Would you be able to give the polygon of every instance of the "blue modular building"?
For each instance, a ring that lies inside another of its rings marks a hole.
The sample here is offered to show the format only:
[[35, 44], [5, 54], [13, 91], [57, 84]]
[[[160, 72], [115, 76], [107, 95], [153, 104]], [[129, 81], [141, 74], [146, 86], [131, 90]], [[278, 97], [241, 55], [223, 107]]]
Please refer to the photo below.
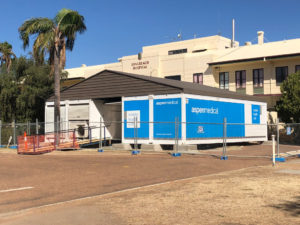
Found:
[[[257, 97], [240, 94], [234, 92], [192, 83], [145, 76], [114, 71], [105, 70], [61, 92], [61, 102], [67, 125], [72, 124], [75, 128], [77, 122], [88, 125], [99, 123], [100, 117], [107, 125], [104, 129], [107, 138], [120, 140], [124, 143], [133, 143], [136, 136], [141, 144], [174, 144], [174, 138], [178, 139], [179, 144], [198, 144], [221, 143], [226, 132], [227, 142], [238, 142], [267, 141], [267, 104]], [[46, 122], [51, 120], [53, 104], [53, 96], [46, 104]], [[100, 132], [93, 129], [91, 134], [95, 139]], [[84, 117], [84, 123], [80, 122]], [[226, 125], [223, 124], [226, 118]]]
[[[140, 143], [173, 144], [175, 137], [179, 139], [179, 143], [186, 144], [198, 144], [219, 143], [223, 142], [224, 128], [226, 125], [226, 132], [227, 142], [267, 141], [267, 118], [266, 103], [251, 101], [197, 95], [181, 93], [180, 94], [141, 96], [137, 97], [124, 97], [122, 100], [124, 114], [123, 121], [123, 135], [122, 139], [124, 143], [131, 143], [134, 137], [134, 127], [137, 131]], [[134, 117], [138, 121], [142, 121], [134, 126]], [[223, 122], [226, 117], [226, 124]]]

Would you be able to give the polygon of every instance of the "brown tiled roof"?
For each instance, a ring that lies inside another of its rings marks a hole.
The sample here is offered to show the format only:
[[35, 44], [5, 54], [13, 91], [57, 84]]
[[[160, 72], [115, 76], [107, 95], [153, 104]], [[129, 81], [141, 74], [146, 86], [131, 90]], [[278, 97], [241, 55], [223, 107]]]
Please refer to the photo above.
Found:
[[[253, 101], [262, 101], [260, 98], [248, 95], [238, 94], [238, 93], [198, 84], [187, 82], [147, 76], [108, 70], [104, 70], [62, 91], [61, 92], [61, 100], [71, 100], [94, 99], [123, 97], [154, 95], [183, 93], [226, 98], [239, 99]], [[48, 101], [53, 101], [53, 96], [48, 99]]]

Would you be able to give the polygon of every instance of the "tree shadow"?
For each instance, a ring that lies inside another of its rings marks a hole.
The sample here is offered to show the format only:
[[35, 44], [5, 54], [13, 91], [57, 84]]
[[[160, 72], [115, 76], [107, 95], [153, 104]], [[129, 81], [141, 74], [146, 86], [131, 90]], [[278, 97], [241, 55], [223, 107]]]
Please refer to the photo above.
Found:
[[279, 210], [285, 211], [289, 213], [293, 216], [298, 217], [300, 214], [300, 196], [296, 196], [294, 201], [287, 201], [283, 203], [275, 205], [271, 205], [271, 207], [273, 207]]

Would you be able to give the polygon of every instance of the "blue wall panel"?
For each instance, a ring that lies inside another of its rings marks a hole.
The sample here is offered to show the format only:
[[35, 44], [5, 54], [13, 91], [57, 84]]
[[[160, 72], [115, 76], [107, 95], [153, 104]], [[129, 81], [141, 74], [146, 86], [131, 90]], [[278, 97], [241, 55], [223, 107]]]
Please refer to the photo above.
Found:
[[[224, 117], [226, 117], [228, 123], [245, 123], [244, 104], [236, 103], [223, 102], [207, 100], [191, 99], [187, 99], [186, 109], [187, 133], [187, 138], [218, 138], [223, 137], [223, 124], [204, 124], [207, 123], [223, 123]], [[227, 137], [245, 137], [245, 125], [227, 125]]]
[[[154, 107], [154, 132], [153, 136], [154, 138], [169, 139], [175, 138], [175, 118], [177, 117], [179, 118], [179, 122], [181, 122], [181, 98], [172, 98], [170, 99], [155, 99], [153, 109]], [[178, 130], [178, 137], [181, 138], [181, 125], [179, 125]], [[172, 122], [170, 123], [158, 123], [160, 122]]]
[[[126, 115], [133, 111], [137, 111], [139, 113], [140, 117], [140, 121], [143, 121], [139, 124], [138, 133], [138, 137], [141, 138], [149, 138], [149, 100], [133, 100], [131, 101], [124, 101], [124, 111], [125, 115]], [[134, 136], [134, 131], [133, 124], [131, 123], [127, 123], [127, 119], [128, 118], [124, 117], [124, 137], [127, 138], [133, 138]]]

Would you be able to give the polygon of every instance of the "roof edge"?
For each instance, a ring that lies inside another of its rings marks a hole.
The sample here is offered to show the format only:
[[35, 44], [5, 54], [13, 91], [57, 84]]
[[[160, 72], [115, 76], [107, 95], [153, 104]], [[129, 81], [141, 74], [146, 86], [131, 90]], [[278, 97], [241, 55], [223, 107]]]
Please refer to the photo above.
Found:
[[[182, 91], [181, 92], [185, 91], [184, 90], [184, 88], [182, 88], [172, 85], [166, 84], [162, 84], [158, 82], [151, 80], [151, 78], [144, 75], [134, 74], [127, 73], [125, 72], [117, 71], [113, 70], [105, 69], [83, 80], [60, 91], [60, 93], [61, 93], [71, 88], [72, 88], [77, 85], [81, 84], [83, 82], [101, 74], [102, 73], [106, 72], [110, 72], [125, 76], [131, 77], [132, 78], [139, 79], [157, 84], [158, 84], [170, 87], [175, 88]], [[52, 94], [46, 101], [54, 97], [54, 94]], [[139, 78], [135, 77], [135, 75], [141, 76]], [[144, 76], [146, 77], [144, 78], [143, 76]], [[148, 78], [150, 79], [147, 79]]]
[[258, 57], [251, 58], [245, 59], [230, 60], [226, 61], [215, 62], [207, 63], [211, 66], [218, 65], [222, 65], [226, 64], [235, 63], [249, 62], [254, 61], [267, 60], [280, 58], [291, 57], [295, 57], [300, 56], [300, 53], [292, 53], [294, 54], [277, 55], [272, 56]]

